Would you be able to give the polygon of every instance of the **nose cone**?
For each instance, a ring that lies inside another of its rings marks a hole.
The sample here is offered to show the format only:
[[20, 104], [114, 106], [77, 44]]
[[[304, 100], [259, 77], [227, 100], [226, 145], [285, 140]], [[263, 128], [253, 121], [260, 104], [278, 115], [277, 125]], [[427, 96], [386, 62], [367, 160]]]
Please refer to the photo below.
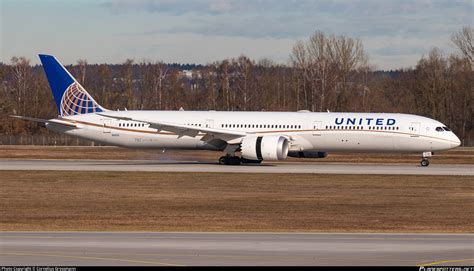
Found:
[[451, 144], [452, 148], [455, 148], [461, 145], [461, 142], [459, 138], [453, 133], [453, 142]]

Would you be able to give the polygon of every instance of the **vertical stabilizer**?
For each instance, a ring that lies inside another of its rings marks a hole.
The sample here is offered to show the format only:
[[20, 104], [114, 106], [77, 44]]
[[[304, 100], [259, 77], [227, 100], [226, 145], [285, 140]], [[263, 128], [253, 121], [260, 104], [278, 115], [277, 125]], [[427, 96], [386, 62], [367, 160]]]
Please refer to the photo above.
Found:
[[39, 57], [41, 61], [56, 103], [60, 117], [82, 114], [107, 111], [100, 106], [65, 68], [54, 56], [40, 54]]

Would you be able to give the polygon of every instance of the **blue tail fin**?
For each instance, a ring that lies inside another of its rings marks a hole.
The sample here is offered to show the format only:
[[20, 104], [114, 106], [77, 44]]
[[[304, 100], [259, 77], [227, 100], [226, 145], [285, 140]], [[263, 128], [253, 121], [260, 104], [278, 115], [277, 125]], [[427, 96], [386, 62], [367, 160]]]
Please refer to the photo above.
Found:
[[81, 114], [100, 112], [107, 111], [100, 106], [74, 78], [54, 56], [40, 54], [39, 57], [41, 61], [56, 103], [60, 116], [71, 116]]

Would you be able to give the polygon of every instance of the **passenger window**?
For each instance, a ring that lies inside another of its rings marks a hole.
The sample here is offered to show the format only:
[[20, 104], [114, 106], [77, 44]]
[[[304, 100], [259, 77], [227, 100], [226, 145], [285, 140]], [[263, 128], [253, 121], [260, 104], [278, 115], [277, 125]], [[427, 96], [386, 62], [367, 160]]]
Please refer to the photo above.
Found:
[[452, 131], [447, 127], [443, 127], [444, 130], [447, 131]]
[[440, 132], [444, 131], [442, 127], [436, 127], [435, 131], [436, 129], [436, 131]]

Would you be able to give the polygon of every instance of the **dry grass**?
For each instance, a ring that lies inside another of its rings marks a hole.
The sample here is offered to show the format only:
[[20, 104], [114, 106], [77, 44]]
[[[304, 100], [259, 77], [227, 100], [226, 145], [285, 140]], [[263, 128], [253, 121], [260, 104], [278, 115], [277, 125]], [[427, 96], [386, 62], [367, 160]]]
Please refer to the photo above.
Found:
[[94, 231], [274, 231], [393, 232], [474, 232], [474, 208], [473, 178], [468, 176], [405, 176], [290, 174], [248, 174], [184, 173], [122, 172], [0, 171], [0, 182], [1, 190], [0, 231], [61, 231], [65, 230]]
[[[114, 147], [73, 147], [23, 146], [16, 146], [0, 145], [0, 158], [27, 159], [105, 159], [129, 159], [158, 160], [162, 159], [185, 160], [195, 160], [207, 162], [216, 162], [223, 152], [201, 151], [192, 151], [176, 150], [163, 152], [160, 150], [139, 150]], [[353, 163], [410, 163], [418, 164], [421, 158], [421, 154], [381, 154], [373, 153], [369, 154], [359, 153], [330, 153], [328, 157], [323, 159], [308, 159], [288, 158], [285, 162], [299, 162], [322, 163], [330, 162]], [[474, 164], [474, 148], [458, 148], [445, 152], [436, 154], [432, 158], [432, 163], [447, 164]]]

